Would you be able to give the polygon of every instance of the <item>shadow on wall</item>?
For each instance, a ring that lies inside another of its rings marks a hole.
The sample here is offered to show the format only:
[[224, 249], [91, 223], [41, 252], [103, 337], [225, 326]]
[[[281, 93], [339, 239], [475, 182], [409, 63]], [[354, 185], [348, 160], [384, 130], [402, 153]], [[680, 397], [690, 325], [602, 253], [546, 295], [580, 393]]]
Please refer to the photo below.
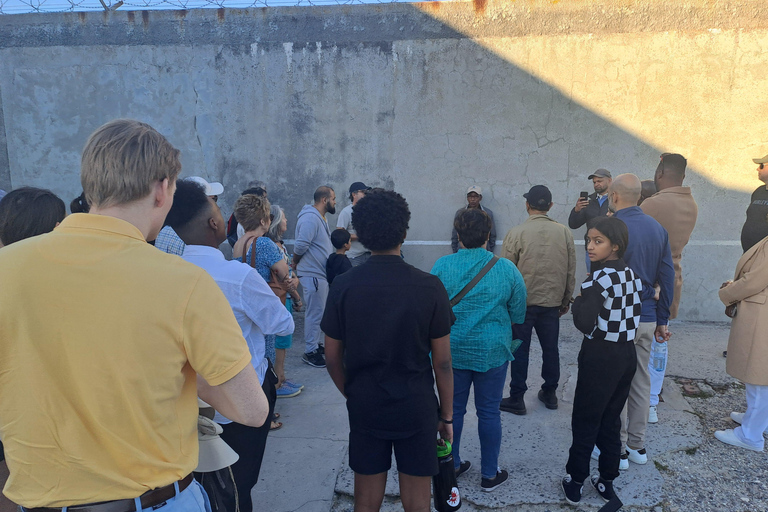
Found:
[[[151, 123], [182, 150], [183, 175], [199, 175], [224, 183], [226, 190], [219, 202], [226, 211], [249, 181], [259, 178], [269, 185], [270, 200], [286, 209], [292, 235], [297, 213], [320, 184], [334, 185], [341, 210], [351, 181], [394, 188], [407, 197], [413, 211], [409, 239], [434, 245], [407, 247], [408, 260], [427, 270], [438, 256], [447, 253], [451, 221], [468, 185], [477, 184], [484, 188], [484, 203], [495, 211], [499, 237], [525, 218], [523, 193], [533, 184], [546, 184], [552, 190], [555, 204], [551, 216], [564, 223], [581, 190], [592, 190], [586, 177], [598, 167], [650, 178], [665, 147], [654, 147], [530, 72], [500, 56], [505, 53], [524, 60], [531, 46], [555, 44], [543, 37], [529, 39], [527, 49], [498, 29], [480, 41], [407, 3], [314, 8], [208, 11], [156, 11], [138, 17], [129, 12], [21, 15], [0, 17], [0, 98], [6, 134], [11, 184], [50, 187], [67, 199], [79, 194], [79, 152], [91, 131], [111, 118], [132, 117]], [[729, 276], [740, 251], [734, 245], [743, 214], [723, 218], [723, 211], [744, 211], [747, 195], [718, 187], [692, 169], [687, 180], [703, 208], [694, 238], [708, 245], [690, 246], [686, 254], [686, 292], [680, 318], [705, 319], [720, 312], [716, 286]], [[669, 146], [685, 154], [684, 140], [673, 140]], [[504, 25], [510, 33], [520, 29], [512, 20]], [[556, 59], [538, 66], [565, 66]]]

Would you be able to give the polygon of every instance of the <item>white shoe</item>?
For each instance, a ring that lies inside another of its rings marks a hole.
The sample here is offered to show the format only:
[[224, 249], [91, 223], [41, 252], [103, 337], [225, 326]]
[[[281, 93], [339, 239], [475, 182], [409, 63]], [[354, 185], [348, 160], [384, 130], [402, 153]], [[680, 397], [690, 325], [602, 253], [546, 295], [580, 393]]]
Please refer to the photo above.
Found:
[[622, 453], [619, 464], [619, 470], [625, 471], [624, 470], [629, 470], [629, 462], [628, 458], [627, 453]]
[[[730, 418], [735, 422], [739, 424], [743, 424], [743, 420], [745, 413], [731, 412], [730, 414]], [[768, 433], [768, 428], [763, 432]]]
[[647, 454], [645, 448], [638, 450], [634, 450], [628, 447], [627, 446], [626, 451], [628, 458], [628, 460], [634, 463], [639, 465], [643, 465], [647, 463]]
[[721, 430], [714, 433], [716, 439], [724, 443], [735, 446], [758, 452], [763, 452], [762, 448], [759, 449], [745, 443], [738, 438], [735, 434], [733, 429], [729, 429], [725, 430]]
[[595, 445], [591, 454], [591, 458], [596, 461], [599, 460], [599, 456], [601, 452]]
[[654, 424], [658, 422], [657, 406], [650, 406], [649, 409], [649, 414], [648, 423], [650, 424]]

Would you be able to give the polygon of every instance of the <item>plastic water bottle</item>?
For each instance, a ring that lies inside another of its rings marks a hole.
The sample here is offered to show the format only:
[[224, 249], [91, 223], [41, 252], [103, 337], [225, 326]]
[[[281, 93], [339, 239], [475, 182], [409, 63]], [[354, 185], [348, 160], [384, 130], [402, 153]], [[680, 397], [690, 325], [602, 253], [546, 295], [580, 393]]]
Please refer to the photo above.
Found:
[[652, 343], [651, 351], [651, 355], [652, 365], [653, 369], [658, 372], [664, 372], [666, 363], [667, 355], [667, 343], [658, 343], [655, 339]]
[[454, 462], [452, 454], [452, 448], [449, 442], [442, 440], [438, 440], [437, 451], [439, 470], [438, 474], [433, 477], [433, 493], [435, 509], [439, 512], [452, 512], [461, 508], [461, 499], [454, 468]]

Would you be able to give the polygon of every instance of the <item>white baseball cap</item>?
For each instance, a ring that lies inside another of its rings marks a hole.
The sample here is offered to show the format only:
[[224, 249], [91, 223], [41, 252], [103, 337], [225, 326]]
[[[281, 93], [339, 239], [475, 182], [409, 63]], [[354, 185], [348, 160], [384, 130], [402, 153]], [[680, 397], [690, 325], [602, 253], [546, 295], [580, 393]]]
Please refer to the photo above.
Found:
[[210, 183], [202, 177], [195, 176], [189, 177], [184, 179], [195, 182], [203, 186], [204, 189], [207, 196], [218, 196], [224, 192], [224, 188], [222, 184], [218, 182], [212, 182]]
[[473, 192], [477, 193], [478, 195], [482, 195], [482, 189], [480, 186], [474, 185], [472, 186], [470, 186], [467, 190], [467, 195]]

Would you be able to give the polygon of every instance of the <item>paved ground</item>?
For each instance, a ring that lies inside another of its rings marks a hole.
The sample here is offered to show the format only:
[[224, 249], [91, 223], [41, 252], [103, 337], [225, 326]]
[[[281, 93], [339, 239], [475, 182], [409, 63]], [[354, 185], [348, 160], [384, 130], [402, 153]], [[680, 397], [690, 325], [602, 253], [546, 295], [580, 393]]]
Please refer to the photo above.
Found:
[[[671, 512], [712, 510], [755, 511], [768, 510], [766, 487], [768, 480], [768, 456], [726, 446], [712, 439], [714, 429], [735, 427], [728, 418], [729, 410], [744, 410], [743, 388], [725, 374], [723, 354], [729, 329], [726, 323], [697, 324], [673, 323], [668, 377], [659, 410], [660, 423], [649, 426], [647, 446], [651, 460], [646, 466], [633, 465], [616, 482], [617, 491], [625, 504], [624, 510], [648, 510]], [[301, 347], [297, 342], [289, 352], [287, 364], [289, 378], [306, 384], [304, 392], [295, 398], [277, 400], [284, 427], [270, 435], [261, 478], [253, 493], [256, 510], [275, 512], [352, 511], [352, 475], [346, 461], [348, 427], [344, 402], [324, 370], [311, 368], [300, 361]], [[491, 493], [480, 492], [479, 451], [474, 410], [468, 411], [462, 445], [462, 456], [476, 464], [459, 482], [464, 499], [463, 510], [523, 510], [535, 512], [567, 510], [598, 510], [603, 502], [586, 487], [582, 505], [576, 509], [563, 505], [558, 483], [564, 471], [570, 439], [570, 414], [576, 374], [576, 359], [581, 339], [568, 316], [562, 320], [560, 409], [550, 412], [538, 402], [535, 391], [540, 384], [540, 348], [533, 344], [526, 417], [502, 413], [503, 437], [500, 465], [511, 472], [510, 482]], [[396, 474], [390, 474], [384, 510], [402, 510], [397, 499]], [[692, 387], [701, 391], [698, 397], [683, 397], [680, 378], [690, 392]], [[302, 340], [301, 318], [297, 318], [297, 341]]]

